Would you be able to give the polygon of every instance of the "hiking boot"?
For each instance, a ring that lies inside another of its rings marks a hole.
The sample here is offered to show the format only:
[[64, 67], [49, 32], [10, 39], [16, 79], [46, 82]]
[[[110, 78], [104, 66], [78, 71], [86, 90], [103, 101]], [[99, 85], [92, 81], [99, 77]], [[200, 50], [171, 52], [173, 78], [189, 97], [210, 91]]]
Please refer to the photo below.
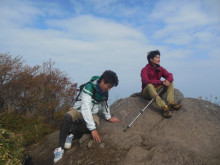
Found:
[[160, 108], [163, 110], [163, 114], [165, 118], [169, 118], [172, 117], [172, 112], [170, 111], [168, 106], [166, 105], [165, 105]]
[[71, 134], [67, 136], [64, 146], [65, 149], [70, 149], [72, 144], [72, 140], [74, 136], [75, 135]]
[[168, 104], [169, 109], [172, 110], [179, 110], [181, 108], [181, 104], [177, 104], [172, 101]]
[[54, 158], [54, 163], [58, 162], [63, 156], [64, 152], [64, 150], [60, 147], [58, 148], [56, 148], [54, 152], [55, 157]]
[[165, 111], [164, 110], [163, 114], [165, 118], [168, 118], [172, 117], [172, 112], [169, 110]]

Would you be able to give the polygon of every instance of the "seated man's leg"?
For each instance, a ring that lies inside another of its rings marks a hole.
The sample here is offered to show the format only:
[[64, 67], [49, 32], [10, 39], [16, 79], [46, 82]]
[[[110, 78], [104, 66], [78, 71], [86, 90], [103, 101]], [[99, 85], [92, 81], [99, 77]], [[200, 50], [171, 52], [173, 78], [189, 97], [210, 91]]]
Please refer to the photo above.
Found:
[[161, 99], [161, 97], [156, 93], [163, 87], [161, 86], [160, 86], [156, 88], [151, 84], [148, 84], [144, 89], [142, 93], [142, 95], [143, 97], [149, 99], [153, 99], [156, 95], [156, 103], [159, 108], [160, 108], [165, 105], [165, 101]]
[[166, 95], [168, 103], [169, 105], [170, 102], [174, 102], [174, 85], [172, 81], [169, 87], [166, 87]]
[[145, 87], [142, 92], [143, 93], [141, 93], [143, 98], [148, 99], [150, 100], [151, 98], [149, 90], [150, 90], [149, 87], [150, 86], [152, 85], [150, 84], [149, 84], [146, 86]]
[[166, 88], [166, 93], [168, 105], [169, 106], [171, 110], [176, 110], [180, 109], [181, 105], [180, 104], [176, 104], [174, 100], [174, 84], [172, 81], [170, 86]]
[[158, 95], [157, 91], [158, 93], [163, 87], [162, 85], [156, 88], [151, 84], [148, 84], [144, 89], [142, 93], [142, 95], [144, 98], [153, 99], [156, 95], [156, 103], [159, 108], [163, 110], [163, 113], [166, 118], [168, 118], [172, 116], [171, 111], [170, 113], [169, 108], [166, 104], [165, 101], [161, 99], [162, 98]]

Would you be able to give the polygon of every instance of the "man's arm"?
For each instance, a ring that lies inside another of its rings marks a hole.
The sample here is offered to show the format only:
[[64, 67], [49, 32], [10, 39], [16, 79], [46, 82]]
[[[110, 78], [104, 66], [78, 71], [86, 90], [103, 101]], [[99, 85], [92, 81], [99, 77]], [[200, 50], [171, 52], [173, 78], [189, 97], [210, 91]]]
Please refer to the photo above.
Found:
[[[161, 68], [163, 69], [163, 74], [162, 78], [163, 76], [166, 80], [170, 82], [170, 83], [174, 81], [173, 76], [173, 74], [168, 72], [165, 68]], [[164, 85], [165, 85], [165, 84], [164, 83]]]
[[111, 109], [107, 106], [107, 102], [102, 102], [101, 106], [102, 106], [104, 116], [106, 117], [104, 118], [110, 122], [114, 122], [113, 123], [119, 122], [119, 119], [115, 118], [116, 117], [111, 117], [110, 110]]
[[96, 128], [94, 120], [92, 114], [91, 110], [92, 108], [92, 97], [90, 95], [83, 92], [82, 93], [81, 108], [81, 112], [84, 120], [85, 120], [87, 128], [91, 131], [95, 130]]
[[97, 130], [96, 129], [95, 122], [94, 122], [91, 110], [92, 106], [92, 98], [89, 94], [83, 93], [82, 94], [82, 98], [81, 111], [83, 118], [85, 121], [88, 129], [90, 130], [93, 137], [93, 140], [98, 143], [102, 142], [101, 141], [101, 139], [99, 135]]
[[101, 110], [102, 110], [106, 120], [109, 120], [111, 117], [110, 109], [107, 104], [107, 101], [103, 101], [102, 103], [101, 101]]
[[101, 143], [101, 139], [99, 135], [97, 130], [93, 130], [95, 131], [91, 131], [92, 137], [93, 135], [93, 140], [98, 143]]
[[169, 87], [170, 85], [172, 83], [167, 80], [164, 80], [163, 83], [163, 85]]

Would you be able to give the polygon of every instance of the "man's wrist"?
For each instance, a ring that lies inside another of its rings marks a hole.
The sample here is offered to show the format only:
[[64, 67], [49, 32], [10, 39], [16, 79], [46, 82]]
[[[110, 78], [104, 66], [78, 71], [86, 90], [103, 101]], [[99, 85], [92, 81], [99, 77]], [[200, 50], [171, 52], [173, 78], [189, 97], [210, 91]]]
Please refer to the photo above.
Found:
[[91, 132], [97, 130], [95, 129], [91, 130], [89, 131]]

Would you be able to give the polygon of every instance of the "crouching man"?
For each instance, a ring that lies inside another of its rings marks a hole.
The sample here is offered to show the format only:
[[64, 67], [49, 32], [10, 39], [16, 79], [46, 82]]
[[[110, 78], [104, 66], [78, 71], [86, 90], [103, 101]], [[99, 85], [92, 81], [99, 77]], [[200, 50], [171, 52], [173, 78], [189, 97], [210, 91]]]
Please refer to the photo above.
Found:
[[74, 136], [81, 135], [85, 133], [91, 133], [94, 141], [101, 144], [101, 139], [97, 130], [97, 126], [99, 126], [99, 118], [97, 114], [99, 111], [103, 111], [104, 116], [107, 121], [115, 123], [120, 122], [116, 117], [111, 117], [110, 110], [107, 103], [108, 97], [108, 91], [113, 87], [118, 85], [118, 79], [117, 75], [113, 71], [107, 70], [100, 76], [93, 76], [89, 82], [85, 84], [76, 101], [73, 107], [64, 116], [61, 125], [60, 129], [59, 142], [58, 148], [55, 149], [54, 154], [55, 155], [54, 160], [55, 163], [60, 160], [63, 156], [64, 152], [64, 148], [69, 149], [71, 148], [72, 140]]

